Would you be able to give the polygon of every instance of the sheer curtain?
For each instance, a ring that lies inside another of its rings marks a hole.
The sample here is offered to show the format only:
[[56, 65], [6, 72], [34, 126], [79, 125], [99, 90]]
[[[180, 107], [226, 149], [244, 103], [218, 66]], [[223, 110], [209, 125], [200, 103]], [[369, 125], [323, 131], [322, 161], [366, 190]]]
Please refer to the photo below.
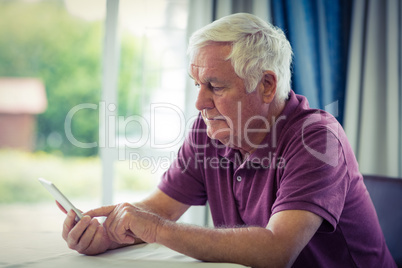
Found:
[[400, 0], [360, 0], [354, 2], [350, 49], [345, 116], [345, 130], [354, 149], [359, 163], [361, 172], [365, 174], [375, 174], [396, 177], [402, 177], [402, 88], [401, 72], [402, 60], [401, 50], [402, 28], [401, 22], [402, 18], [402, 4]]

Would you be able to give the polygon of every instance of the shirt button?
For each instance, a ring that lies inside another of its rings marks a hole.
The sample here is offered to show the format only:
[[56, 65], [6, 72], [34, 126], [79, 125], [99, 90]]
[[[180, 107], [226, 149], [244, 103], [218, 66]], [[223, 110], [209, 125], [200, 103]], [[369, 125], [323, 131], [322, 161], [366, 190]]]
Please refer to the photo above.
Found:
[[237, 181], [240, 182], [241, 182], [242, 179], [241, 176], [237, 176]]

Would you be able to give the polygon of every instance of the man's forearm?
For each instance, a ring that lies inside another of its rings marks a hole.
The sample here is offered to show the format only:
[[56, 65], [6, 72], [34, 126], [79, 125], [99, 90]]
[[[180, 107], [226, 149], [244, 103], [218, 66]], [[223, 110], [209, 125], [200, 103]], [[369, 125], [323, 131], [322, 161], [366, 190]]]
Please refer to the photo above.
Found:
[[[308, 243], [323, 222], [323, 218], [309, 211], [297, 210], [287, 210], [278, 212], [271, 216], [266, 228], [260, 227], [227, 228], [213, 229], [177, 223], [173, 220], [167, 219], [159, 215], [127, 203], [123, 203], [118, 205], [102, 207], [90, 211], [86, 214], [92, 217], [106, 216], [107, 219], [104, 224], [108, 237], [115, 242], [122, 244], [131, 244], [136, 241], [128, 232], [135, 235], [146, 242], [152, 243], [157, 242], [177, 251], [198, 259], [206, 261], [227, 262], [236, 263], [254, 267], [289, 267]], [[181, 206], [183, 211], [185, 206]]]
[[267, 229], [259, 227], [217, 229], [213, 229], [177, 223], [165, 220], [158, 230], [156, 242], [164, 245], [172, 249], [187, 255], [204, 261], [227, 262], [236, 263], [254, 267], [287, 267], [289, 264], [289, 257], [284, 248], [281, 248], [281, 243], [275, 243], [275, 239], [271, 231]]
[[213, 229], [178, 223], [174, 222], [186, 211], [189, 206], [176, 201], [159, 191], [154, 197], [145, 202], [147, 206], [136, 206], [126, 203], [113, 206], [106, 206], [89, 211], [85, 214], [94, 217], [107, 216], [103, 230], [107, 230], [108, 239], [121, 244], [131, 244], [135, 242], [128, 231], [145, 241], [151, 243], [157, 242], [177, 251], [198, 259], [206, 261], [227, 262], [237, 263], [255, 267], [287, 267], [292, 264], [317, 231], [323, 222], [323, 218], [311, 212], [303, 210], [286, 210], [275, 213], [271, 216], [266, 228], [260, 227], [227, 228]]
[[189, 207], [189, 206], [181, 203], [171, 198], [161, 191], [158, 190], [152, 194], [147, 198], [139, 202], [134, 203], [133, 205], [158, 215], [163, 218], [168, 219], [174, 221], [178, 220], [182, 215]]

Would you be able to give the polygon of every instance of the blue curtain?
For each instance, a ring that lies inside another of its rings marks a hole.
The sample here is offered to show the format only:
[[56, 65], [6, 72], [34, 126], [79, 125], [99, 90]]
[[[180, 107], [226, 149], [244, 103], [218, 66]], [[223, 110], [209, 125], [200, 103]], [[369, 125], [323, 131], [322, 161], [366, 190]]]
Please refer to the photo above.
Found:
[[348, 0], [271, 0], [271, 7], [274, 26], [275, 25], [283, 29], [289, 40], [293, 48], [294, 54], [292, 80], [292, 89], [297, 93], [307, 97], [311, 107], [327, 110], [337, 117], [338, 121], [342, 124], [343, 120], [347, 67], [348, 51], [352, 1]]

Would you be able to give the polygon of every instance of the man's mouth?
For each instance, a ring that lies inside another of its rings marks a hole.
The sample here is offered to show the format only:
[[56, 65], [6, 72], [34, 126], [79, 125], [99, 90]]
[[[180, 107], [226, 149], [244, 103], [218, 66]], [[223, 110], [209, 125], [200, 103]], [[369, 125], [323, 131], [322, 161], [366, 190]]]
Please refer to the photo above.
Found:
[[204, 119], [205, 120], [209, 121], [224, 120], [222, 121], [226, 120], [224, 116], [220, 115], [215, 116], [207, 115], [205, 111], [202, 111], [202, 115]]
[[220, 120], [223, 121], [225, 120], [224, 116], [212, 116], [208, 117], [203, 117], [208, 121], [216, 121]]

